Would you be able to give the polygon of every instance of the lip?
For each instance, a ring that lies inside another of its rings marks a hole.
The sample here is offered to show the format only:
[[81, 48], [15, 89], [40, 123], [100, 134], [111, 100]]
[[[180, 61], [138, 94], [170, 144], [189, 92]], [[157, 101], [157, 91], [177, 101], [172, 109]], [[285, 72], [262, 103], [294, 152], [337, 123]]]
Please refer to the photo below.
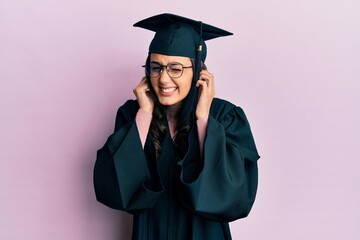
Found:
[[177, 87], [159, 87], [159, 90], [161, 91], [159, 91], [162, 96], [170, 96], [174, 94], [177, 89]]

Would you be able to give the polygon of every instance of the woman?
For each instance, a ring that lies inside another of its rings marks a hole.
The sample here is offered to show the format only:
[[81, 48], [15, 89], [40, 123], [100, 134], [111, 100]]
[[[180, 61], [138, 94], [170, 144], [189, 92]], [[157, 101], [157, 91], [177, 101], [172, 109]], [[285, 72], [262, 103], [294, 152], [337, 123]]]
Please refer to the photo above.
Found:
[[136, 100], [130, 100], [118, 109], [115, 130], [98, 153], [94, 171], [94, 185], [98, 201], [112, 208], [123, 210], [134, 215], [132, 239], [151, 240], [180, 240], [201, 239], [212, 240], [231, 239], [228, 222], [247, 216], [254, 202], [257, 188], [257, 162], [259, 158], [247, 119], [242, 109], [226, 101], [214, 97], [214, 76], [205, 68], [206, 46], [204, 41], [232, 34], [221, 29], [186, 18], [170, 14], [161, 14], [141, 21], [133, 25], [157, 32], [149, 47], [149, 55], [146, 62], [146, 75], [134, 89]]

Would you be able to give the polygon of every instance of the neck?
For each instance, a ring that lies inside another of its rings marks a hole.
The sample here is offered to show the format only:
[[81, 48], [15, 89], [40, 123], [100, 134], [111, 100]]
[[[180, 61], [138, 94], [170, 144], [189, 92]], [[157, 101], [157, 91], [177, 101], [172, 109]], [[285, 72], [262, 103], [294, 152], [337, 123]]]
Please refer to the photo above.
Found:
[[175, 105], [171, 105], [167, 107], [166, 115], [168, 120], [173, 119], [174, 119], [177, 114], [179, 111], [181, 107], [181, 105], [179, 104]]

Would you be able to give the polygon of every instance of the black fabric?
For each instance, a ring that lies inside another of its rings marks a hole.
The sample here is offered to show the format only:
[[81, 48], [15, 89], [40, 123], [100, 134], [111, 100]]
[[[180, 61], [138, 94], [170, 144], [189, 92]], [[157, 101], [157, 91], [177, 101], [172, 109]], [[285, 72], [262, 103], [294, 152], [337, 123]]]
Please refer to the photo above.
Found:
[[207, 127], [203, 153], [201, 157], [196, 127], [192, 128], [189, 137], [189, 142], [186, 156], [178, 161], [174, 155], [175, 149], [168, 131], [162, 146], [162, 152], [159, 159], [155, 161], [155, 151], [151, 137], [149, 133], [143, 151], [135, 120], [136, 113], [139, 107], [136, 101], [130, 100], [120, 107], [117, 114], [115, 131], [108, 139], [104, 146], [98, 152], [94, 170], [94, 184], [97, 200], [109, 207], [126, 211], [134, 215], [132, 239], [141, 240], [212, 240], [231, 239], [228, 222], [245, 217], [249, 214], [255, 199], [257, 187], [257, 162], [259, 158], [249, 124], [242, 109], [224, 100], [214, 99], [212, 105]]
[[198, 47], [200, 44], [202, 45], [201, 60], [205, 61], [206, 57], [206, 45], [204, 41], [224, 36], [232, 35], [232, 33], [199, 21], [168, 13], [153, 16], [135, 23], [134, 26], [153, 31], [156, 33], [149, 47], [149, 53], [157, 53], [172, 56], [182, 56], [196, 59], [197, 55]]

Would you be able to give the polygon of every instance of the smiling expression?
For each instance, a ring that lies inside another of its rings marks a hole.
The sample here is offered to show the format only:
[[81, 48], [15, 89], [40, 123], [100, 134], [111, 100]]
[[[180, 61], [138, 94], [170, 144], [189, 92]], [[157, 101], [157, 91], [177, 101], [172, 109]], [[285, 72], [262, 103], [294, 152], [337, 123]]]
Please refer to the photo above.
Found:
[[[178, 78], [171, 78], [167, 73], [166, 69], [163, 69], [159, 76], [151, 79], [151, 83], [155, 93], [160, 103], [160, 104], [168, 106], [181, 104], [182, 100], [187, 96], [190, 90], [193, 76], [193, 72], [192, 68], [184, 68], [182, 76]], [[160, 54], [152, 53], [150, 57], [150, 62], [156, 62], [162, 65], [167, 65], [168, 63], [175, 62], [181, 63], [184, 66], [191, 66], [192, 64], [191, 60], [187, 57], [173, 56], [169, 56]]]

